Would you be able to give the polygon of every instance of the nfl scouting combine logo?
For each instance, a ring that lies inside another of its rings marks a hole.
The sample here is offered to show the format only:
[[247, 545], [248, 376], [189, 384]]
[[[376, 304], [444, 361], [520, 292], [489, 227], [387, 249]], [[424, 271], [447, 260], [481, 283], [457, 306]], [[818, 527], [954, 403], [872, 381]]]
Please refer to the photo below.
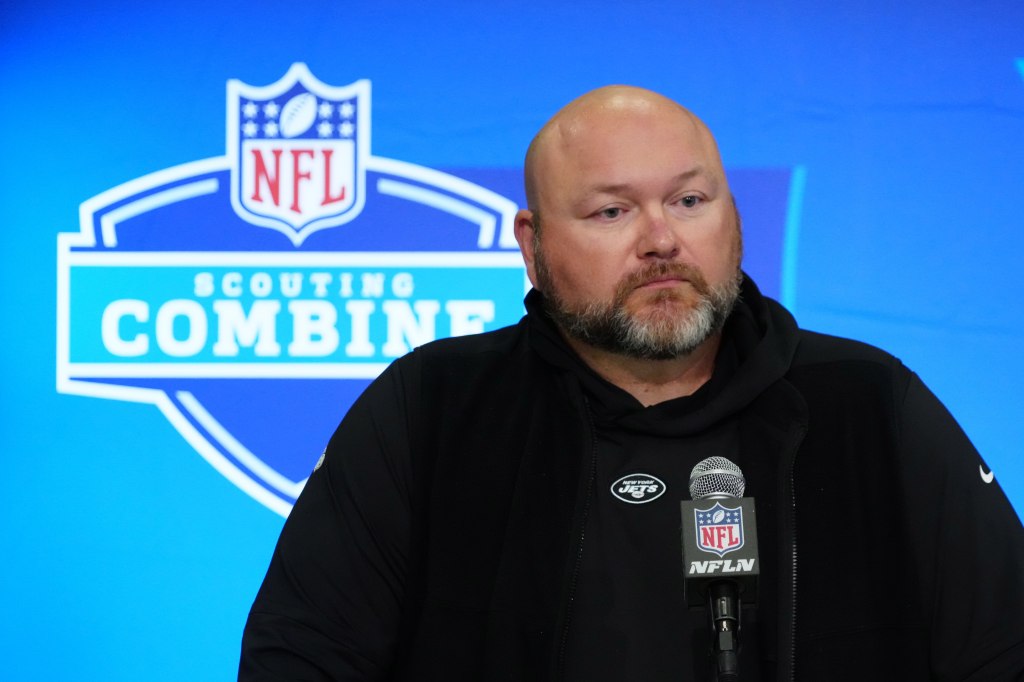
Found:
[[198, 453], [242, 490], [281, 515], [287, 515], [325, 441], [348, 406], [393, 359], [434, 338], [487, 331], [519, 320], [527, 283], [512, 231], [515, 202], [463, 177], [371, 154], [371, 89], [366, 79], [340, 88], [323, 84], [302, 64], [294, 64], [281, 80], [264, 88], [228, 81], [226, 155], [187, 163], [127, 182], [81, 204], [79, 231], [58, 236], [57, 388], [60, 392], [155, 404]]

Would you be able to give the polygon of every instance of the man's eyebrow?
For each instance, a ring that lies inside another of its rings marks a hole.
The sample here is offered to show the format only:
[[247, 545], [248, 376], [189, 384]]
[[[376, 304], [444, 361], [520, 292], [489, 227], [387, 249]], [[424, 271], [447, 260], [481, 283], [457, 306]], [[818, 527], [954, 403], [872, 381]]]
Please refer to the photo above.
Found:
[[673, 178], [673, 182], [680, 182], [688, 180], [698, 176], [707, 174], [704, 166], [698, 165], [689, 170], [679, 174]]
[[[598, 184], [586, 188], [584, 193], [588, 196], [596, 194], [614, 194], [629, 190], [633, 186], [628, 183], [616, 183], [612, 184]], [[679, 183], [684, 182], [698, 176], [706, 175], [706, 171], [704, 166], [698, 165], [671, 178], [671, 183]]]

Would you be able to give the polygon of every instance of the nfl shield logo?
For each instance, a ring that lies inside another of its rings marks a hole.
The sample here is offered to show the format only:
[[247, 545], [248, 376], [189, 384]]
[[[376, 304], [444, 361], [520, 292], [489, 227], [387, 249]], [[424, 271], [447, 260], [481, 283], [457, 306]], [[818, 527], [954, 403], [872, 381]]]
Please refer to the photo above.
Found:
[[283, 232], [297, 247], [314, 231], [350, 222], [363, 209], [366, 160], [369, 155], [370, 111], [370, 84], [366, 79], [341, 87], [328, 86], [315, 78], [304, 64], [297, 63], [276, 83], [263, 87], [250, 86], [235, 79], [228, 82], [228, 157], [231, 163], [231, 201], [235, 212], [246, 222]]
[[742, 507], [728, 508], [717, 502], [714, 506], [708, 509], [694, 509], [696, 526], [697, 544], [701, 550], [714, 553], [721, 557], [742, 547], [744, 542]]

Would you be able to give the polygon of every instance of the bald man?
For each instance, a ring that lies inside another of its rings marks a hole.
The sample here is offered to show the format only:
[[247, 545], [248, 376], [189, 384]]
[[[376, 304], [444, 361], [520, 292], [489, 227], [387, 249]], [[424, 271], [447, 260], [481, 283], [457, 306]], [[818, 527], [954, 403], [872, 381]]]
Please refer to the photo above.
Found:
[[739, 669], [742, 680], [1018, 680], [1024, 673], [1024, 530], [988, 469], [943, 406], [898, 359], [867, 345], [803, 331], [780, 305], [762, 296], [741, 270], [740, 220], [713, 137], [695, 115], [659, 94], [613, 85], [572, 101], [542, 128], [528, 150], [525, 167], [528, 207], [516, 215], [515, 231], [533, 289], [525, 299], [527, 314], [518, 325], [485, 334], [429, 343], [396, 362], [373, 383], [343, 419], [286, 524], [244, 632], [240, 680], [713, 680], [712, 640], [706, 611], [684, 598], [679, 509], [694, 464], [723, 455], [741, 467], [755, 500], [760, 569], [756, 603], [743, 605]]
[[[571, 103], [541, 130], [528, 151], [525, 170], [529, 209], [518, 212], [515, 231], [533, 286], [544, 295], [544, 308], [565, 334], [566, 341], [588, 366], [645, 405], [691, 394], [711, 378], [721, 327], [739, 294], [741, 246], [739, 222], [714, 140], [704, 124], [678, 104], [647, 91], [619, 86], [599, 89]], [[541, 215], [547, 236], [541, 241]]]

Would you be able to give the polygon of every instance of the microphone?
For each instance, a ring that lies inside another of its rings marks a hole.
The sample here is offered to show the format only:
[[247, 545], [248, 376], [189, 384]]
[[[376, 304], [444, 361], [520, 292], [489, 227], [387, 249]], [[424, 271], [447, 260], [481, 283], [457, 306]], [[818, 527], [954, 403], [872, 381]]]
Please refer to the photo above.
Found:
[[690, 474], [689, 489], [692, 501], [681, 501], [684, 586], [687, 603], [692, 607], [707, 606], [712, 636], [712, 654], [717, 681], [732, 682], [738, 680], [738, 655], [740, 643], [740, 602], [751, 603], [756, 602], [759, 565], [757, 546], [755, 505], [753, 498], [743, 497], [746, 482], [738, 465], [723, 457], [709, 457], [698, 463]]

